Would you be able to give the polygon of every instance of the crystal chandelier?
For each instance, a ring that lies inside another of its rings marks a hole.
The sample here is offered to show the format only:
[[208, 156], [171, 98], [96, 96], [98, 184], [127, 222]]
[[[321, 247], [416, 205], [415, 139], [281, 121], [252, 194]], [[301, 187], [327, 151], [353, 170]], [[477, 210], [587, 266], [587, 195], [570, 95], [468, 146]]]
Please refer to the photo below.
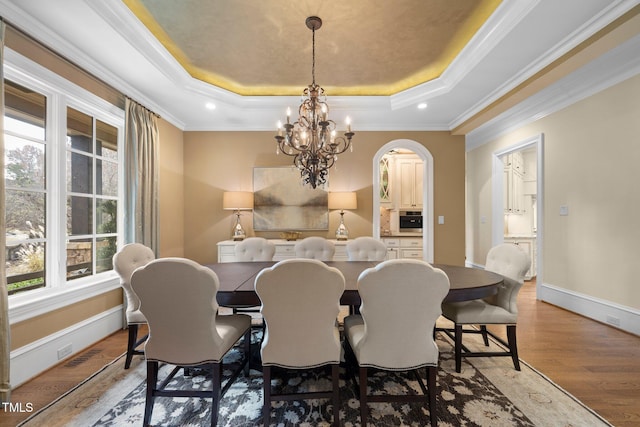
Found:
[[313, 188], [326, 182], [328, 171], [336, 162], [338, 155], [349, 149], [353, 150], [351, 140], [354, 134], [351, 130], [351, 126], [349, 116], [346, 120], [347, 129], [343, 136], [336, 136], [336, 123], [328, 118], [329, 108], [323, 88], [315, 83], [315, 31], [321, 27], [322, 23], [320, 17], [312, 16], [306, 19], [306, 26], [312, 30], [312, 84], [305, 88], [302, 94], [302, 100], [297, 121], [291, 123], [291, 109], [287, 108], [287, 121], [284, 125], [278, 121], [278, 132], [275, 138], [277, 142], [277, 151], [294, 157], [294, 165], [300, 170], [302, 179], [304, 184], [310, 184]]

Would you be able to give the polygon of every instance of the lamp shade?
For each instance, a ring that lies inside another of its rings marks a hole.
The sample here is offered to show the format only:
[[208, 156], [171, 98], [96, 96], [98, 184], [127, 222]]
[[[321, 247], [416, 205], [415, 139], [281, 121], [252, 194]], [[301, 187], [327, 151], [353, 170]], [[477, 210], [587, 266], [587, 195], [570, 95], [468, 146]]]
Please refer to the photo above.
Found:
[[357, 200], [355, 192], [330, 192], [328, 195], [328, 208], [331, 210], [348, 210], [357, 209]]
[[223, 192], [223, 209], [228, 210], [253, 210], [253, 192], [229, 191], [231, 192]]

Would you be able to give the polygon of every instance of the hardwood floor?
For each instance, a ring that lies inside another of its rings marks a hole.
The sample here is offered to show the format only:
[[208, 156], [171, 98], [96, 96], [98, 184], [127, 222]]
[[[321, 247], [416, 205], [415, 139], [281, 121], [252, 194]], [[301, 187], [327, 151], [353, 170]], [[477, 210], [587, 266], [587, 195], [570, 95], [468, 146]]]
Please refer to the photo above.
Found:
[[[597, 322], [549, 304], [536, 300], [535, 281], [525, 282], [518, 298], [518, 306], [519, 310], [517, 330], [519, 356], [614, 425], [620, 427], [640, 426], [640, 407], [638, 403], [640, 396], [640, 337], [622, 331], [602, 323]], [[492, 330], [499, 335], [506, 336], [505, 327]]]
[[[521, 359], [533, 366], [613, 424], [620, 427], [640, 426], [640, 407], [637, 403], [640, 391], [640, 337], [635, 336], [542, 302], [535, 300], [535, 281], [525, 283], [519, 297], [518, 344]], [[119, 331], [72, 358], [51, 369], [13, 391], [12, 402], [25, 404], [30, 403], [38, 410], [77, 384], [125, 351], [127, 331]], [[0, 427], [14, 426], [30, 415], [26, 412], [18, 413], [0, 412]], [[498, 334], [504, 334], [504, 327], [493, 331]]]

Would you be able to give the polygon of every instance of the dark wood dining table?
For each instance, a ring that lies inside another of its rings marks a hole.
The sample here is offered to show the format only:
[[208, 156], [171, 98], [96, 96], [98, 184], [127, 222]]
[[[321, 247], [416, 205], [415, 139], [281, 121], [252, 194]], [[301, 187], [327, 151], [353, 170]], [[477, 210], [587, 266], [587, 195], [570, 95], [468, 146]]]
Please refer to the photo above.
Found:
[[[261, 302], [254, 289], [255, 278], [261, 270], [273, 266], [276, 262], [270, 261], [268, 262], [236, 262], [211, 264], [206, 265], [218, 275], [220, 286], [217, 295], [218, 303], [223, 306], [236, 305], [259, 306]], [[480, 269], [460, 266], [433, 264], [434, 267], [442, 269], [450, 279], [450, 290], [444, 301], [448, 302], [463, 301], [487, 297], [496, 294], [499, 286], [503, 281], [503, 277], [498, 274]], [[345, 290], [340, 301], [342, 305], [359, 306], [361, 301], [357, 288], [357, 280], [361, 272], [378, 264], [380, 262], [360, 261], [328, 261], [327, 265], [338, 268], [345, 278]]]

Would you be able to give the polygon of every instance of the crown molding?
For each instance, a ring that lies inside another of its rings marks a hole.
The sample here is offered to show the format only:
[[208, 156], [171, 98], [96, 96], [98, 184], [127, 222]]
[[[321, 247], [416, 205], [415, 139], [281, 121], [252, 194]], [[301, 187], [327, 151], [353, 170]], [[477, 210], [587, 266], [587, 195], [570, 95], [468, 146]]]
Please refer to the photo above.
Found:
[[529, 98], [469, 133], [466, 137], [466, 150], [470, 151], [514, 130], [545, 117], [599, 92], [640, 74], [640, 34], [624, 43]]
[[638, 4], [638, 0], [619, 0], [610, 4], [596, 17], [571, 33], [560, 42], [542, 54], [535, 60], [500, 86], [459, 115], [450, 125], [450, 129], [454, 129], [473, 117], [479, 111], [487, 105], [490, 105], [515, 88], [522, 82], [533, 76], [549, 64], [558, 59], [612, 22]]
[[[179, 128], [184, 128], [184, 124], [172, 114], [154, 102], [132, 86], [97, 62], [91, 59], [89, 55], [79, 49], [58, 35], [41, 22], [19, 8], [9, 0], [0, 0], [3, 17], [7, 19], [9, 23], [26, 32], [32, 37], [73, 63], [99, 79], [109, 84], [119, 91], [143, 104]], [[89, 4], [101, 2], [89, 0]]]

